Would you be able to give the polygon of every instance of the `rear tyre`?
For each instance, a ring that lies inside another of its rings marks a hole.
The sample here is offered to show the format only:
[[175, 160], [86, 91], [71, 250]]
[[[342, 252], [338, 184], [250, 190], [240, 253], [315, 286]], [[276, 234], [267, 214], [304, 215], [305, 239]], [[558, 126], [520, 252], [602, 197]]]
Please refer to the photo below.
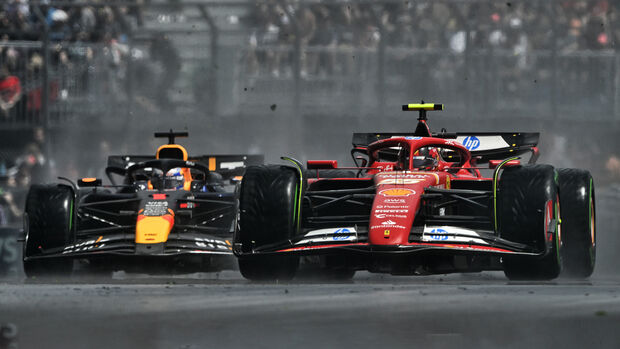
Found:
[[[241, 187], [240, 196], [240, 204], [239, 229], [236, 240], [241, 243], [242, 253], [249, 253], [258, 248], [277, 243], [285, 243], [296, 234], [297, 210], [298, 203], [297, 199], [301, 191], [299, 179], [294, 169], [285, 166], [269, 165], [249, 167], [244, 176]], [[244, 277], [251, 280], [289, 280], [293, 278], [299, 265], [299, 256], [270, 254], [258, 255], [239, 258], [239, 270]]]
[[562, 209], [562, 253], [564, 264], [564, 274], [569, 277], [576, 278], [588, 278], [594, 270], [596, 255], [596, 237], [594, 191], [594, 185], [592, 177], [588, 171], [577, 169], [559, 169], [560, 205]]
[[42, 254], [42, 251], [54, 248], [62, 248], [72, 241], [72, 225], [73, 191], [70, 187], [63, 185], [33, 185], [28, 193], [24, 217], [24, 229], [26, 236], [24, 244], [23, 265], [26, 276], [31, 277], [54, 276], [70, 276], [73, 266], [73, 260], [65, 258], [52, 258], [30, 259]]
[[559, 199], [555, 177], [556, 173], [553, 167], [549, 165], [534, 165], [515, 168], [508, 168], [503, 171], [498, 187], [497, 202], [497, 210], [500, 236], [505, 239], [531, 246], [539, 253], [545, 253], [542, 257], [507, 256], [502, 259], [505, 275], [512, 280], [549, 280], [558, 277], [562, 269], [562, 260], [560, 250], [561, 233], [559, 222]]

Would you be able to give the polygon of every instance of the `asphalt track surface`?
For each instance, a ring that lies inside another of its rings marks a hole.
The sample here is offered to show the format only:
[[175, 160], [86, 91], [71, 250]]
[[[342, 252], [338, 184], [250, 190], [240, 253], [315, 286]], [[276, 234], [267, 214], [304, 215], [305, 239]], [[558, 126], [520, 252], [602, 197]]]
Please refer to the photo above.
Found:
[[182, 276], [147, 276], [117, 272], [111, 280], [77, 276], [67, 280], [11, 280], [0, 283], [0, 324], [4, 324], [4, 336], [0, 348], [335, 348], [587, 348], [620, 348], [620, 278], [597, 276], [588, 281], [561, 280], [539, 283], [510, 283], [500, 272], [430, 276], [390, 276], [359, 272], [351, 283], [329, 283], [310, 278], [282, 284], [259, 284], [247, 282], [235, 270], [217, 273], [202, 273]]

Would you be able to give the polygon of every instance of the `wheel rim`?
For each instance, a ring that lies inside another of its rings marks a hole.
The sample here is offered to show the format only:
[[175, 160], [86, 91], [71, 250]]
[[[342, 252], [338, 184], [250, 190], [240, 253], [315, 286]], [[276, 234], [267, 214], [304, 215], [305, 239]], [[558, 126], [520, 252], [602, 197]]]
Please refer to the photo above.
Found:
[[553, 202], [552, 200], [548, 200], [545, 205], [544, 224], [545, 230], [545, 234], [548, 242], [552, 242], [553, 240], [553, 234], [550, 233], [551, 229], [551, 225], [553, 214]]
[[595, 227], [595, 218], [594, 205], [592, 197], [590, 197], [590, 225], [591, 245], [595, 247], [596, 242]]
[[560, 195], [556, 196], [556, 220], [557, 240], [558, 249], [562, 244], [562, 235], [561, 226], [562, 226], [561, 222], [560, 207], [560, 203], [559, 196]]

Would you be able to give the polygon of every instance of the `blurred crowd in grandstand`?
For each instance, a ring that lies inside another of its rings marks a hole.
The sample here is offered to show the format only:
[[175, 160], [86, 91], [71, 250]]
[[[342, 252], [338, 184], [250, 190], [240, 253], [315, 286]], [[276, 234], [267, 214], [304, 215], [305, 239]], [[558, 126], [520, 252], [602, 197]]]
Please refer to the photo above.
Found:
[[[50, 51], [50, 66], [59, 72], [71, 70], [79, 61], [84, 66], [82, 70], [87, 70], [88, 61], [93, 59], [92, 43], [100, 43], [104, 45], [111, 62], [118, 64], [124, 48], [122, 43], [125, 39], [120, 22], [114, 17], [126, 15], [128, 10], [124, 8], [98, 7], [56, 7], [48, 0], [37, 2], [43, 6], [31, 6], [28, 0], [5, 0], [0, 7], [0, 82], [10, 78], [16, 83], [9, 85], [0, 83], [0, 93], [2, 100], [0, 113], [5, 117], [12, 117], [11, 113], [29, 114], [39, 117], [41, 106], [41, 97], [42, 71], [44, 63], [44, 54], [39, 44], [47, 31], [48, 39], [53, 46]], [[50, 99], [58, 99], [58, 80], [50, 83]], [[33, 42], [33, 45], [10, 45], [14, 41]], [[68, 42], [73, 43], [68, 50]]]
[[[465, 2], [423, 2], [407, 1], [386, 3], [379, 9], [369, 3], [346, 2], [309, 4], [283, 3], [276, 1], [261, 2], [255, 8], [248, 21], [254, 29], [249, 39], [250, 45], [254, 49], [250, 61], [251, 68], [256, 72], [261, 68], [277, 76], [284, 72], [290, 72], [291, 52], [282, 49], [292, 46], [298, 34], [302, 47], [320, 46], [344, 50], [358, 48], [376, 48], [381, 40], [389, 47], [398, 48], [435, 50], [447, 48], [456, 55], [468, 49], [491, 49], [512, 51], [516, 55], [524, 55], [533, 50], [549, 50], [554, 48], [561, 52], [613, 49], [620, 38], [620, 7], [618, 1], [598, 0], [594, 1], [564, 1], [516, 2], [505, 1]], [[311, 49], [302, 58], [302, 75], [324, 72], [329, 73], [347, 68], [351, 55], [340, 63], [332, 50], [314, 54]], [[525, 57], [521, 64], [526, 64]]]
[[[153, 81], [152, 72], [145, 73], [146, 66], [137, 64], [133, 71], [139, 80], [151, 78], [147, 86], [153, 86], [149, 100], [165, 109], [168, 104], [167, 92], [177, 77], [180, 65], [177, 52], [166, 35], [153, 35], [145, 50], [129, 49], [127, 33], [142, 23], [141, 6], [103, 6], [104, 2], [97, 6], [54, 6], [54, 1], [44, 0], [37, 2], [40, 6], [31, 5], [28, 0], [6, 0], [0, 6], [0, 97], [0, 119], [20, 119], [14, 114], [27, 115], [27, 120], [40, 122], [42, 103], [42, 71], [45, 59], [49, 59], [48, 76], [54, 77], [49, 83], [49, 100], [53, 102], [89, 91], [89, 81], [96, 66], [99, 70], [98, 80], [107, 82], [103, 92], [109, 95], [124, 95], [123, 83], [127, 80], [127, 61], [131, 58], [144, 61], [145, 56], [149, 58], [149, 63], [158, 63], [160, 75]], [[49, 58], [45, 57], [40, 43], [44, 40], [46, 29], [50, 45]], [[108, 76], [100, 76], [103, 69]], [[19, 45], [11, 45], [18, 40]], [[23, 44], [31, 41], [33, 45]], [[140, 4], [140, 0], [131, 2]]]
[[110, 7], [72, 7], [68, 6], [60, 7], [53, 6], [53, 1], [41, 1], [42, 5], [40, 13], [30, 6], [28, 0], [7, 0], [0, 12], [0, 28], [10, 40], [40, 40], [45, 26], [49, 26], [50, 39], [54, 41], [79, 41], [83, 42], [104, 41], [119, 37], [121, 30], [119, 23], [115, 19], [115, 13], [126, 13], [128, 8], [119, 8], [115, 10]]
[[6, 146], [4, 139], [0, 155], [0, 226], [6, 225], [10, 223], [19, 222], [29, 186], [34, 183], [40, 183], [46, 180], [46, 171], [47, 159], [44, 152], [45, 146], [45, 133], [44, 129], [40, 127], [35, 127], [31, 135], [25, 135], [30, 141], [25, 143], [24, 147], [20, 149], [12, 149]]

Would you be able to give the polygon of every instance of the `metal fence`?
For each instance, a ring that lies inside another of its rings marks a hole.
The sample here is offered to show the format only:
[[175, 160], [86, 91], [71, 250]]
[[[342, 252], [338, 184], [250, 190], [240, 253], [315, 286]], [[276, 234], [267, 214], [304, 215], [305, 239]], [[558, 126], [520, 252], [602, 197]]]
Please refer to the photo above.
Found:
[[[301, 110], [328, 111], [381, 111], [380, 106], [397, 106], [406, 101], [420, 98], [443, 101], [463, 116], [493, 118], [536, 115], [549, 120], [575, 120], [587, 115], [589, 119], [600, 121], [620, 121], [619, 99], [620, 55], [614, 51], [587, 51], [555, 54], [547, 50], [532, 51], [522, 56], [516, 56], [511, 52], [499, 50], [475, 50], [466, 55], [446, 50], [399, 48], [387, 48], [382, 59], [376, 49], [347, 49], [324, 47], [307, 47], [302, 50], [309, 61], [318, 60], [321, 64], [309, 70], [302, 64], [297, 83], [290, 57], [296, 55], [292, 48], [263, 47], [251, 50], [238, 50], [235, 80], [234, 103], [242, 110], [252, 110], [264, 101], [266, 96], [278, 96], [277, 100], [283, 105], [292, 107], [298, 97]], [[287, 59], [277, 70], [268, 70], [270, 65], [259, 58], [278, 55]], [[383, 74], [379, 77], [380, 61], [383, 61]], [[248, 87], [255, 93], [244, 93]]]
[[113, 114], [121, 104], [126, 102], [123, 76], [124, 68], [121, 62], [115, 62], [110, 47], [102, 44], [49, 43], [28, 41], [20, 42], [0, 42], [0, 52], [4, 53], [0, 59], [0, 66], [5, 70], [4, 74], [17, 78], [20, 82], [21, 92], [16, 103], [1, 113], [0, 123], [3, 127], [10, 126], [25, 126], [55, 124], [69, 120], [71, 116], [101, 115], [103, 112]]
[[[555, 56], [547, 51], [532, 52], [525, 57], [517, 57], [508, 52], [483, 50], [472, 52], [468, 57], [445, 50], [426, 50], [390, 48], [385, 51], [383, 79], [378, 79], [378, 54], [376, 50], [347, 48], [309, 47], [304, 50], [310, 68], [303, 66], [297, 82], [289, 60], [295, 53], [292, 48], [266, 47], [251, 50], [247, 48], [231, 46], [221, 48], [221, 52], [234, 54], [234, 66], [226, 70], [232, 75], [210, 74], [198, 58], [190, 57], [185, 60], [177, 85], [183, 93], [175, 94], [174, 99], [184, 113], [196, 113], [205, 107], [205, 96], [214, 78], [224, 79], [227, 90], [218, 92], [229, 113], [245, 112], [256, 109], [272, 96], [279, 106], [294, 108], [297, 94], [301, 109], [312, 108], [314, 112], [346, 110], [360, 112], [364, 110], [377, 111], [380, 105], [398, 105], [416, 98], [444, 101], [453, 109], [476, 116], [480, 112], [497, 117], [532, 113], [562, 120], [579, 119], [586, 113], [591, 120], [616, 121], [620, 118], [618, 89], [620, 58], [616, 52], [577, 52]], [[58, 44], [50, 48], [47, 83], [48, 121], [54, 123], [73, 117], [116, 115], [127, 112], [129, 102], [127, 85], [131, 84], [138, 95], [149, 86], [141, 75], [149, 61], [142, 59], [130, 74], [127, 61], [115, 61], [111, 48], [102, 44]], [[18, 53], [21, 63], [10, 72], [21, 80], [21, 99], [0, 117], [0, 124], [41, 124], [45, 123], [43, 61], [45, 56], [40, 42], [0, 42], [0, 50], [12, 50]], [[286, 59], [276, 70], [270, 70], [269, 64], [259, 58], [279, 54]], [[519, 67], [522, 59], [531, 62], [525, 67]]]
[[[128, 2], [125, 6], [144, 7], [145, 26], [128, 31], [126, 42], [80, 44], [61, 42], [1, 42], [0, 50], [17, 50], [23, 58], [15, 69], [23, 87], [22, 101], [3, 116], [2, 124], [60, 122], [64, 119], [91, 115], [127, 117], [132, 111], [140, 110], [153, 113], [200, 115], [245, 114], [273, 105], [299, 113], [353, 114], [357, 116], [382, 114], [407, 101], [422, 99], [443, 101], [457, 115], [470, 118], [503, 118], [532, 115], [549, 120], [570, 120], [584, 117], [602, 121], [617, 121], [620, 116], [620, 53], [611, 45], [601, 48], [566, 46], [573, 20], [578, 20], [571, 11], [582, 3], [577, 1], [465, 1], [453, 0], [406, 2], [385, 0], [350, 3], [305, 1], [248, 2], [231, 0], [227, 2], [209, 1], [140, 4]], [[317, 22], [314, 37], [304, 40], [303, 11], [311, 11], [318, 21], [319, 13], [330, 10], [334, 14], [357, 11], [356, 21]], [[177, 62], [171, 63], [152, 54], [153, 37], [165, 36], [170, 43], [165, 54]], [[607, 41], [613, 41], [619, 26], [616, 20], [605, 24]], [[260, 18], [263, 7], [289, 20]], [[96, 3], [66, 2], [66, 6], [104, 6]], [[156, 20], [164, 18], [181, 18], [168, 26]], [[512, 40], [512, 44], [492, 44], [493, 39], [499, 42]], [[527, 44], [519, 44], [521, 34], [527, 38]], [[170, 87], [161, 83], [172, 76]], [[615, 6], [605, 10], [612, 14]]]

